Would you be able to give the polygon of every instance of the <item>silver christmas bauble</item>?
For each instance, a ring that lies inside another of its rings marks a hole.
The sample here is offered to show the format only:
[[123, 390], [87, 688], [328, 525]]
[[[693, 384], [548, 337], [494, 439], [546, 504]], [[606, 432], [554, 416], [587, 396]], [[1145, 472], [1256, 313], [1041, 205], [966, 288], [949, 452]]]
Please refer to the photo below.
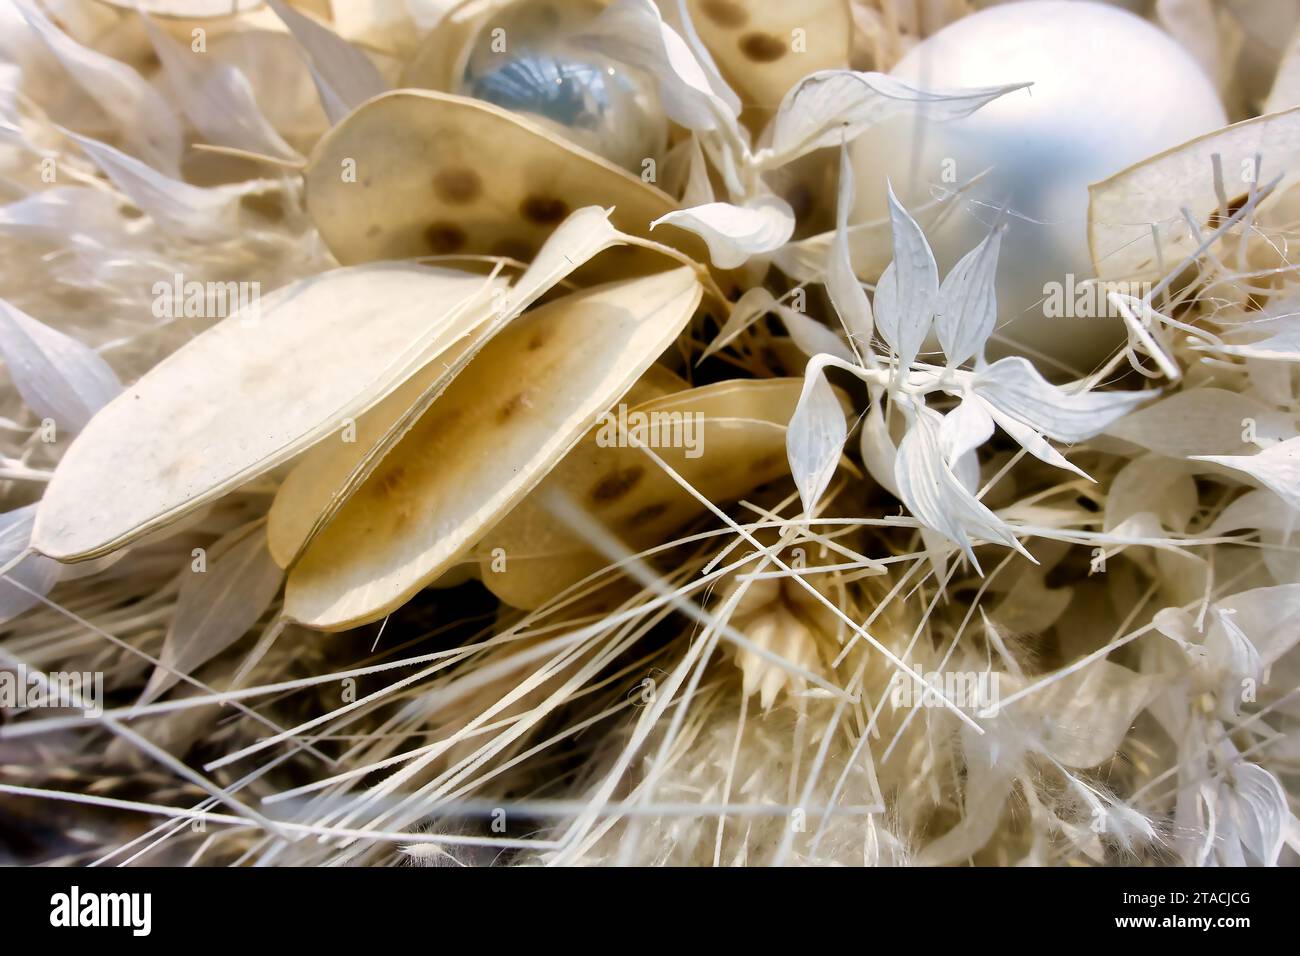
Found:
[[459, 92], [526, 116], [583, 147], [639, 175], [645, 161], [661, 157], [667, 137], [667, 122], [652, 81], [641, 73], [579, 45], [571, 40], [600, 12], [601, 4], [552, 0], [523, 0], [504, 9], [485, 24], [467, 61]]
[[886, 216], [886, 179], [907, 207], [920, 206], [987, 171], [942, 224], [928, 232], [941, 270], [947, 269], [984, 237], [1003, 206], [1008, 207], [997, 282], [1000, 342], [990, 343], [989, 355], [1038, 353], [1085, 372], [1124, 340], [1123, 321], [1115, 316], [1079, 315], [1096, 309], [1060, 309], [1062, 288], [1077, 292], [1094, 273], [1087, 238], [1088, 186], [1148, 157], [1226, 124], [1226, 117], [1212, 83], [1188, 53], [1157, 27], [1122, 9], [1080, 0], [1029, 0], [986, 9], [955, 22], [916, 46], [890, 74], [914, 86], [934, 90], [1033, 82], [1033, 87], [1006, 95], [964, 118], [943, 122], [908, 116], [885, 122], [858, 139], [854, 146], [859, 221]]

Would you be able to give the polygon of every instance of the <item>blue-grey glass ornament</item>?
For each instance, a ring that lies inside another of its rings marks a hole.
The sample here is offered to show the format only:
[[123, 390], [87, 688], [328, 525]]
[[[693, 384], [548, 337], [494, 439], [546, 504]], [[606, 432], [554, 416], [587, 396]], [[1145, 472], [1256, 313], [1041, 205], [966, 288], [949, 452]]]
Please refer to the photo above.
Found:
[[643, 74], [570, 41], [600, 10], [596, 4], [576, 3], [559, 4], [548, 0], [524, 0], [505, 10], [484, 26], [466, 65], [459, 92], [529, 117], [579, 145], [639, 175], [645, 160], [660, 158], [667, 138], [667, 123], [652, 82]]

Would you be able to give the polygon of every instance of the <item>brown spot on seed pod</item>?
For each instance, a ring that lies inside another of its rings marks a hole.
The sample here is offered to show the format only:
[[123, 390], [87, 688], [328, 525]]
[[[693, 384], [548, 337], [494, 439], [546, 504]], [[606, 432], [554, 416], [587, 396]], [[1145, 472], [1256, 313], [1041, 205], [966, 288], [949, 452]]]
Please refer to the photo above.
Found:
[[378, 477], [378, 487], [382, 494], [389, 497], [395, 497], [400, 493], [406, 479], [406, 469], [404, 465], [397, 464], [388, 469]]
[[628, 518], [625, 524], [632, 528], [647, 524], [657, 519], [666, 513], [669, 507], [664, 501], [644, 507]]
[[741, 6], [731, 0], [705, 0], [701, 5], [701, 11], [711, 20], [718, 25], [727, 28], [739, 28], [749, 21], [748, 12]]
[[550, 337], [547, 329], [538, 329], [530, 338], [526, 344], [526, 351], [536, 351], [543, 347], [549, 341]]
[[464, 205], [472, 202], [482, 193], [482, 183], [476, 171], [462, 167], [453, 167], [439, 171], [433, 179], [433, 186], [439, 198], [450, 205]]
[[739, 45], [741, 52], [751, 61], [764, 63], [773, 62], [782, 58], [787, 53], [787, 45], [778, 38], [766, 33], [756, 32], [747, 34], [741, 38]]
[[453, 253], [462, 248], [467, 240], [467, 236], [461, 228], [449, 223], [434, 223], [425, 232], [425, 237], [434, 254], [444, 255]]
[[498, 423], [504, 423], [508, 421], [522, 409], [529, 405], [527, 391], [515, 395], [505, 402], [497, 411], [497, 419]]
[[375, 238], [381, 233], [381, 227], [377, 224], [372, 224], [366, 231], [365, 236], [368, 238]]
[[568, 215], [569, 207], [564, 201], [558, 199], [540, 196], [529, 196], [524, 199], [520, 206], [520, 214], [529, 221], [541, 225], [558, 223]]
[[607, 505], [621, 498], [634, 488], [644, 475], [644, 468], [640, 466], [633, 466], [628, 468], [618, 470], [602, 478], [592, 489], [589, 496], [594, 503], [602, 505]]

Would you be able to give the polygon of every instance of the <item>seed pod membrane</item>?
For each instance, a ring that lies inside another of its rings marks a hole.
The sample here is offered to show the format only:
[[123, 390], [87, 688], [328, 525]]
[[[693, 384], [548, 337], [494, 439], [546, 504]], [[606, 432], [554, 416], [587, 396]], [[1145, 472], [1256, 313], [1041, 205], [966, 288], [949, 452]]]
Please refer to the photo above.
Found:
[[285, 598], [285, 617], [311, 627], [335, 631], [374, 620], [400, 605], [459, 560], [490, 527], [536, 485], [591, 426], [597, 416], [627, 390], [688, 323], [703, 293], [693, 268], [680, 268], [645, 278], [612, 283], [569, 296], [522, 316], [497, 334], [378, 466], [308, 547], [290, 575]]
[[295, 456], [335, 428], [342, 419], [361, 414], [481, 320], [495, 285], [482, 277], [445, 269], [389, 263], [337, 270], [292, 283], [233, 313], [164, 360], [95, 416], [68, 449], [44, 495], [35, 522], [32, 546], [43, 554], [66, 562], [102, 555], [171, 522]]
[[[704, 514], [707, 509], [634, 445], [608, 447], [610, 434], [598, 426], [555, 468], [535, 494], [524, 500], [484, 538], [479, 547], [482, 580], [500, 599], [516, 607], [532, 609], [608, 563], [544, 507], [543, 492], [561, 491], [636, 551], [662, 542]], [[703, 415], [695, 449], [679, 444], [653, 450], [697, 490], [715, 504], [730, 503], [756, 487], [788, 473], [785, 455], [786, 424], [794, 413], [802, 387], [802, 379], [730, 380], [658, 398], [626, 410], [629, 425], [658, 412], [661, 422], [682, 421], [684, 435], [686, 416]]]
[[778, 3], [767, 0], [688, 0], [687, 7], [700, 40], [707, 46], [728, 82], [734, 86], [746, 104], [766, 108], [777, 107], [784, 95], [804, 77], [819, 70], [848, 68], [853, 27], [847, 0], [811, 0], [799, 3]]
[[[487, 103], [439, 92], [404, 90], [381, 95], [358, 108], [320, 141], [305, 172], [308, 211], [334, 255], [343, 263], [450, 254], [495, 255], [529, 262], [544, 240], [572, 210], [591, 205], [614, 208], [610, 219], [619, 230], [647, 238], [651, 222], [677, 207], [670, 196], [602, 159], [555, 136], [530, 121]], [[662, 258], [634, 247], [600, 262], [607, 275], [620, 264], [619, 274], [647, 273], [661, 267]], [[653, 239], [675, 245], [706, 262], [702, 243], [676, 228], [656, 230]]]

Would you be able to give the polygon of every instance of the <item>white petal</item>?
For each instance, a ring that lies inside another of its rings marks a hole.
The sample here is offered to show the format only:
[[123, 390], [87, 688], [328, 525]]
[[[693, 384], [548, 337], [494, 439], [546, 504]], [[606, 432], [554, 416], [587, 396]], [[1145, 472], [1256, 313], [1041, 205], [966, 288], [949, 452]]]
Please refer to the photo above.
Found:
[[1245, 475], [1279, 495], [1291, 509], [1300, 510], [1300, 437], [1295, 437], [1265, 449], [1254, 455], [1235, 456], [1225, 455], [1191, 456], [1193, 460], [1212, 462]]
[[792, 474], [798, 488], [805, 513], [812, 515], [818, 501], [833, 477], [847, 437], [847, 428], [844, 412], [821, 367], [809, 367], [800, 399], [787, 431], [787, 452]]
[[1106, 429], [1108, 434], [1171, 457], [1184, 457], [1201, 454], [1226, 454], [1252, 451], [1256, 446], [1243, 438], [1247, 420], [1254, 421], [1254, 432], [1262, 445], [1294, 435], [1289, 417], [1246, 395], [1233, 391], [1208, 387], [1181, 391], [1125, 416]]
[[895, 478], [900, 496], [916, 518], [956, 543], [977, 570], [979, 566], [972, 551], [976, 539], [1002, 543], [1025, 553], [1010, 529], [961, 484], [946, 461], [940, 433], [942, 417], [930, 409], [919, 406], [900, 445], [895, 467]]
[[98, 353], [72, 338], [45, 325], [0, 298], [0, 348], [15, 386], [29, 407], [39, 416], [53, 420], [57, 426], [73, 431], [80, 431], [95, 413], [119, 394], [123, 388], [113, 371]]
[[257, 181], [209, 188], [199, 187], [166, 176], [144, 163], [103, 143], [73, 133], [69, 134], [127, 197], [166, 231], [192, 240], [217, 240], [231, 238], [239, 233], [238, 213], [241, 197], [265, 189], [267, 184]]
[[995, 230], [957, 263], [944, 279], [938, 293], [934, 322], [939, 341], [950, 364], [957, 365], [976, 355], [982, 355], [986, 343], [996, 324], [997, 312], [995, 286], [1001, 233]]
[[388, 87], [377, 69], [366, 54], [318, 22], [298, 12], [280, 0], [268, 0], [269, 4], [292, 33], [304, 53], [326, 113], [332, 123], [337, 123], [355, 108], [367, 100], [386, 91]]
[[653, 221], [651, 229], [665, 222], [680, 227], [701, 236], [707, 244], [713, 264], [722, 269], [738, 268], [752, 257], [772, 252], [784, 245], [793, 233], [795, 222], [793, 213], [788, 203], [778, 197], [767, 196], [751, 200], [741, 206], [720, 202], [674, 211]]
[[169, 83], [188, 120], [210, 143], [289, 160], [302, 160], [301, 156], [285, 142], [261, 111], [248, 79], [239, 69], [212, 56], [195, 55], [146, 17], [144, 21]]
[[854, 194], [853, 172], [848, 149], [844, 147], [841, 152], [837, 209], [837, 225], [826, 271], [826, 285], [833, 305], [858, 352], [870, 351], [874, 325], [871, 307], [865, 291], [854, 273], [851, 261], [847, 230]]
[[888, 198], [894, 247], [894, 258], [882, 276], [876, 290], [875, 311], [876, 324], [882, 337], [899, 357], [900, 366], [904, 371], [914, 361], [931, 327], [939, 287], [936, 261], [925, 236], [915, 221], [901, 205], [889, 186]]
[[[0, 623], [5, 623], [37, 604], [40, 596], [45, 596], [59, 579], [60, 564], [38, 554], [32, 554], [6, 573], [5, 578], [0, 579]], [[7, 564], [28, 548], [37, 506], [32, 504], [0, 515], [0, 566]], [[21, 588], [10, 582], [19, 582]]]
[[940, 92], [917, 89], [884, 74], [839, 70], [814, 72], [786, 94], [772, 123], [769, 148], [760, 151], [755, 160], [764, 168], [776, 168], [817, 149], [853, 140], [865, 130], [891, 116], [902, 113], [912, 113], [934, 120], [952, 119], [967, 115], [1002, 95], [1029, 85], [1021, 84]]
[[30, 0], [18, 0], [19, 12], [86, 94], [116, 122], [122, 141], [133, 154], [167, 176], [178, 176], [183, 142], [182, 131], [173, 110], [163, 97], [132, 68], [109, 56], [82, 46], [61, 30]]
[[162, 666], [156, 668], [141, 698], [141, 703], [149, 703], [181, 679], [174, 671], [189, 675], [233, 644], [251, 628], [268, 608], [280, 587], [284, 574], [270, 557], [264, 523], [259, 521], [252, 525], [241, 527], [221, 538], [208, 549], [205, 571], [197, 572], [188, 567], [182, 573], [182, 581], [172, 621], [159, 656]]
[[977, 393], [996, 408], [1056, 440], [1074, 443], [1096, 435], [1137, 405], [1158, 395], [1157, 391], [1083, 392], [1068, 392], [1044, 380], [1033, 364], [1022, 357], [1010, 357], [999, 360], [976, 374], [972, 385]]

